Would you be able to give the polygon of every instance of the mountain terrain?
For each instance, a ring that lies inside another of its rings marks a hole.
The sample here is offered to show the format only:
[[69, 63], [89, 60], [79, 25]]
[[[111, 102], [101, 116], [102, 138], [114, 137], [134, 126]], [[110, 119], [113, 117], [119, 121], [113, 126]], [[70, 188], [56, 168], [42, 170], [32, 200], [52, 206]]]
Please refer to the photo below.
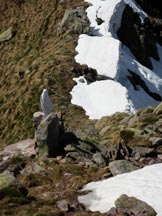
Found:
[[[162, 144], [162, 105], [161, 101], [162, 93], [162, 47], [162, 22], [161, 5], [160, 1], [142, 0], [92, 0], [83, 1], [79, 0], [27, 0], [14, 0], [10, 1], [0, 0], [0, 58], [1, 62], [0, 73], [0, 100], [1, 104], [0, 117], [0, 216], [85, 216], [89, 215], [96, 216], [102, 215], [106, 216], [161, 216], [161, 192], [156, 192], [162, 190], [161, 180]], [[53, 113], [46, 117], [36, 126], [34, 121], [33, 114], [38, 114], [42, 117], [37, 111], [41, 111], [40, 98], [43, 89], [47, 89], [54, 107]], [[49, 155], [50, 144], [58, 143], [61, 150], [54, 158]], [[129, 189], [127, 182], [132, 177], [133, 190]], [[118, 185], [122, 186], [122, 193], [119, 189]], [[51, 125], [51, 115], [54, 120]]]
[[[74, 85], [74, 81], [72, 79], [74, 75], [74, 64], [75, 47], [77, 43], [78, 35], [72, 32], [59, 35], [58, 32], [59, 25], [64, 15], [66, 9], [72, 9], [81, 6], [86, 7], [86, 4], [82, 1], [53, 1], [10, 1], [12, 2], [1, 1], [1, 11], [0, 15], [1, 31], [2, 33], [9, 28], [13, 26], [14, 37], [9, 41], [0, 44], [1, 50], [0, 54], [1, 62], [1, 79], [0, 83], [1, 101], [1, 107], [0, 111], [1, 121], [1, 139], [1, 146], [18, 141], [24, 138], [33, 136], [32, 117], [33, 113], [40, 110], [40, 95], [43, 89], [47, 88], [53, 103], [55, 104], [55, 111], [61, 110], [63, 112], [68, 110], [67, 114], [71, 120], [73, 113], [77, 112], [77, 108], [70, 105], [71, 97], [69, 93]], [[81, 113], [82, 119], [84, 118]]]

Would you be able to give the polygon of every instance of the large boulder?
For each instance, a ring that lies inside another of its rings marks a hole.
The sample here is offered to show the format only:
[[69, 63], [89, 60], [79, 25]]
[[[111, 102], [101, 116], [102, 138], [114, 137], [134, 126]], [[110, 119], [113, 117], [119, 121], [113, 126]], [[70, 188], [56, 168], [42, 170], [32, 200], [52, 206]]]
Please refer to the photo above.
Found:
[[36, 146], [37, 152], [39, 156], [45, 156], [54, 157], [63, 154], [64, 148], [59, 142], [60, 131], [60, 124], [61, 122], [58, 114], [51, 113], [41, 121], [36, 130], [35, 135]]
[[130, 162], [126, 160], [115, 160], [117, 161], [113, 161], [109, 163], [109, 168], [113, 176], [115, 176], [119, 174], [126, 173], [139, 169], [138, 167], [134, 165]]
[[156, 46], [157, 40], [155, 32], [153, 31], [153, 27], [150, 22], [148, 18], [145, 18], [144, 23], [141, 23], [140, 17], [139, 17], [138, 13], [135, 13], [131, 7], [127, 5], [123, 13], [122, 17], [121, 26], [118, 31], [118, 36], [121, 42], [127, 46], [131, 51], [138, 61], [142, 64], [152, 69], [152, 64], [150, 60], [150, 56], [159, 61], [159, 57]]
[[90, 25], [89, 21], [87, 17], [87, 15], [83, 7], [80, 7], [76, 9], [68, 9], [66, 10], [64, 15], [59, 25], [58, 30], [58, 34], [63, 34], [67, 32], [72, 32], [76, 34], [89, 34], [90, 32]]
[[27, 140], [23, 140], [13, 144], [9, 145], [6, 147], [5, 148], [1, 153], [0, 151], [0, 160], [6, 160], [13, 157], [14, 156], [19, 155], [23, 155], [29, 157], [33, 157], [31, 156], [35, 155], [35, 148], [34, 150], [35, 141], [32, 139], [25, 139]]
[[138, 199], [134, 197], [129, 197], [126, 195], [122, 195], [116, 200], [115, 204], [116, 208], [113, 208], [109, 210], [107, 216], [125, 216], [129, 215], [136, 216], [156, 216], [157, 214], [153, 208], [149, 205], [143, 201]]

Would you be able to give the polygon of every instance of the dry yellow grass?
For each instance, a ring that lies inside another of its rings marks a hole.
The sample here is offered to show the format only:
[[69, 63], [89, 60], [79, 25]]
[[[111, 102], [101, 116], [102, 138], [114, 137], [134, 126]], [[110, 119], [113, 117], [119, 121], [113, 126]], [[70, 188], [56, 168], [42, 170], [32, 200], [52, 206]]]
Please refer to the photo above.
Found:
[[[33, 0], [25, 1], [21, 4], [17, 4], [21, 1], [10, 1], [0, 0], [0, 32], [4, 31], [12, 25], [16, 34], [10, 41], [0, 44], [0, 113], [0, 147], [28, 137], [32, 137], [34, 132], [32, 126], [32, 114], [39, 109], [39, 97], [43, 88], [47, 88], [52, 99], [55, 105], [55, 109], [60, 109], [65, 110], [65, 117], [69, 123], [75, 125], [75, 116], [73, 118], [73, 108], [68, 111], [68, 107], [71, 97], [69, 93], [74, 85], [73, 79], [73, 74], [71, 70], [74, 64], [75, 47], [78, 35], [64, 35], [58, 36], [57, 31], [58, 25], [62, 18], [66, 8], [75, 8], [84, 4], [84, 1], [78, 0], [67, 0], [62, 3], [56, 0]], [[20, 79], [19, 74], [20, 70], [24, 70], [25, 74], [24, 78]], [[81, 115], [83, 120], [86, 119], [82, 110]], [[76, 113], [80, 112], [79, 108]]]

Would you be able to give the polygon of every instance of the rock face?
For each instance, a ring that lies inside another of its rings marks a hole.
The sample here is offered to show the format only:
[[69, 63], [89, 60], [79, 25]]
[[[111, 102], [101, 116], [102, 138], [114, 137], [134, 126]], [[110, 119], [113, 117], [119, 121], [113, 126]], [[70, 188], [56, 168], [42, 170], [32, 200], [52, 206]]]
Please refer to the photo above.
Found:
[[60, 23], [58, 30], [58, 34], [64, 34], [66, 32], [72, 32], [76, 34], [89, 34], [90, 32], [90, 28], [89, 26], [90, 24], [85, 11], [83, 7], [80, 7], [76, 9], [68, 9], [66, 10], [63, 18], [61, 22]]
[[125, 159], [131, 161], [135, 164], [141, 167], [150, 164], [154, 163], [161, 162], [162, 144], [162, 132], [161, 128], [162, 124], [161, 109], [162, 105], [161, 102], [158, 106], [154, 107], [149, 107], [146, 109], [138, 111], [132, 115], [129, 116], [123, 113], [117, 113], [111, 116], [104, 117], [99, 120], [95, 123], [95, 127], [98, 131], [100, 140], [99, 144], [99, 148], [103, 150], [105, 155], [109, 161]]
[[129, 197], [126, 195], [122, 195], [115, 201], [116, 208], [113, 208], [109, 211], [108, 212], [107, 216], [125, 216], [129, 215], [134, 216], [156, 216], [157, 214], [153, 208], [143, 201], [140, 200], [134, 197]]
[[113, 176], [124, 173], [130, 172], [138, 169], [138, 167], [133, 165], [131, 162], [124, 160], [115, 160], [117, 161], [113, 161], [109, 163], [109, 168]]
[[118, 31], [118, 35], [120, 40], [128, 47], [129, 47], [132, 52], [139, 62], [152, 69], [152, 65], [150, 61], [149, 57], [152, 57], [159, 61], [158, 51], [157, 53], [156, 44], [157, 40], [150, 22], [149, 19], [144, 20], [146, 21], [142, 25], [139, 17], [137, 13], [134, 13], [132, 9], [128, 6], [124, 10], [122, 18], [121, 26]]
[[59, 145], [59, 135], [60, 119], [57, 114], [51, 113], [45, 118], [41, 121], [37, 129], [36, 128], [35, 136], [37, 152], [39, 156], [45, 156], [54, 157], [62, 154], [63, 150], [63, 147]]

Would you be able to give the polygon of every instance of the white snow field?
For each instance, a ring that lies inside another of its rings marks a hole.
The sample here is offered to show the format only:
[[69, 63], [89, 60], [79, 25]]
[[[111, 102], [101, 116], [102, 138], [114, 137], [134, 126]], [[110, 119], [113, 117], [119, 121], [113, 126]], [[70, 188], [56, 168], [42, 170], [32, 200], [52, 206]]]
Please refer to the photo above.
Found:
[[[140, 15], [141, 21], [147, 16], [137, 4], [132, 0], [85, 0], [91, 4], [88, 8], [87, 12], [93, 31], [93, 36], [83, 35], [85, 34], [80, 35], [76, 49], [77, 53], [75, 61], [81, 64], [85, 64], [94, 69], [96, 69], [99, 75], [105, 75], [112, 80], [97, 81], [89, 85], [85, 82], [83, 83], [79, 82], [79, 79], [75, 79], [78, 84], [71, 90], [72, 99], [72, 103], [83, 107], [87, 115], [92, 119], [98, 119], [106, 115], [110, 115], [118, 111], [131, 113], [138, 109], [153, 105], [156, 105], [160, 102], [149, 96], [140, 86], [137, 92], [127, 77], [129, 74], [128, 69], [137, 74], [146, 84], [150, 91], [162, 95], [162, 72], [161, 74], [162, 66], [162, 47], [157, 44], [157, 49], [161, 57], [159, 62], [152, 58], [151, 59], [153, 69], [152, 71], [138, 62], [129, 49], [118, 40], [117, 33], [121, 23], [122, 14], [126, 4], [127, 4]], [[97, 17], [102, 19], [104, 22], [100, 25], [97, 24], [96, 19]]]
[[161, 216], [162, 214], [162, 164], [154, 164], [156, 165], [151, 165], [135, 171], [128, 173], [118, 175], [109, 179], [96, 182], [92, 182], [88, 184], [84, 187], [83, 191], [92, 191], [85, 195], [78, 197], [79, 202], [85, 205], [88, 210], [94, 211], [98, 211], [102, 213], [107, 212], [110, 208], [115, 207], [115, 203], [116, 199], [123, 194], [127, 194], [128, 196], [132, 196], [144, 201], [152, 207], [157, 212], [157, 216]]

